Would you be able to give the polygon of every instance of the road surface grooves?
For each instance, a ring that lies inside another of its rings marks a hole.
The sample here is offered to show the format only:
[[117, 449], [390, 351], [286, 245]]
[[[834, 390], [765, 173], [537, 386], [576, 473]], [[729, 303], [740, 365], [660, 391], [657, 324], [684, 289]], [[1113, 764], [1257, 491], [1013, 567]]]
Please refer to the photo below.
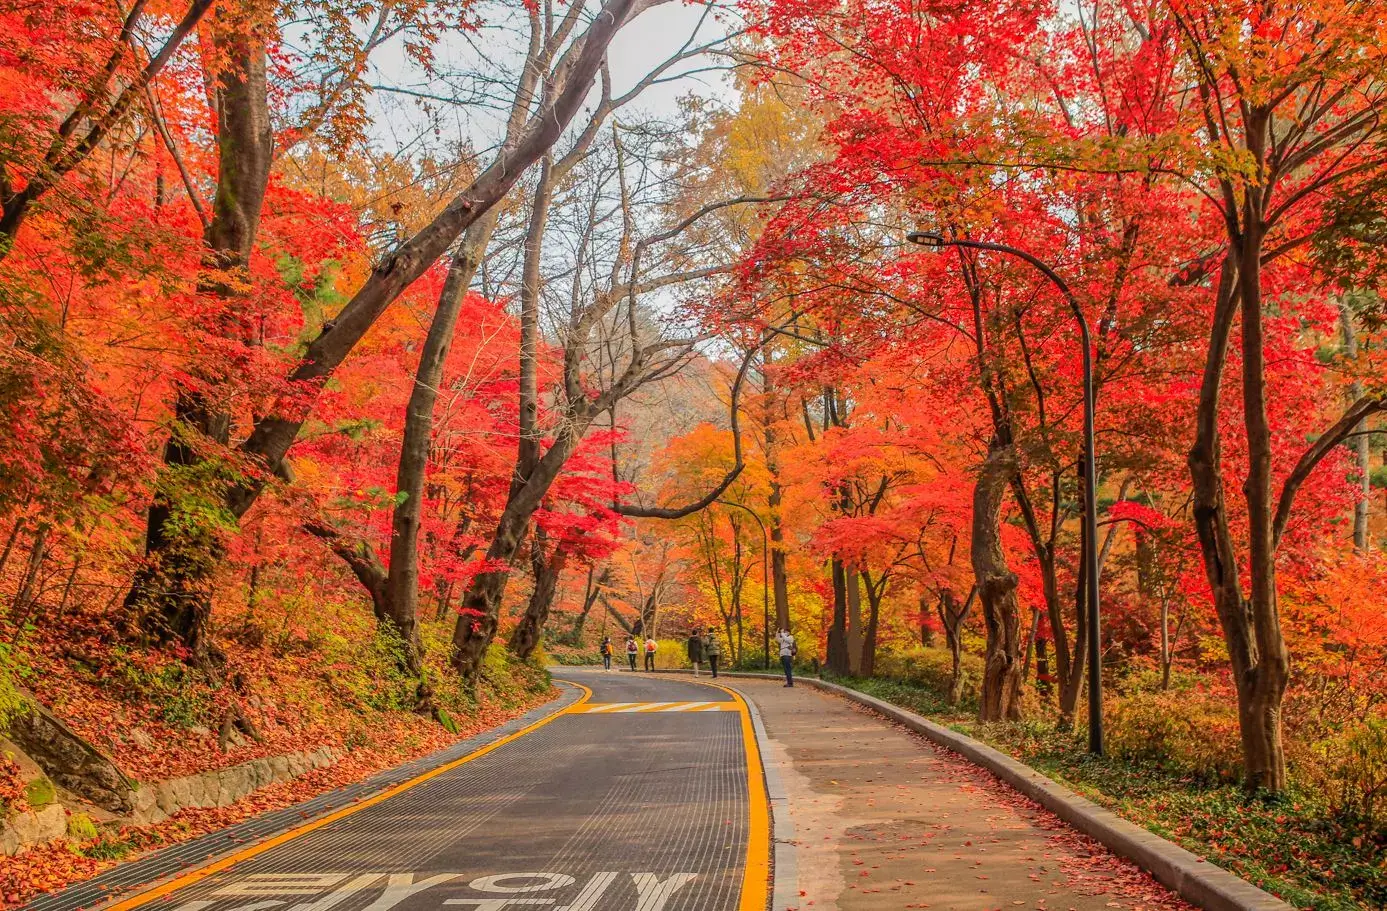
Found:
[[[750, 716], [740, 696], [708, 685], [625, 673], [575, 670], [562, 675], [585, 696], [562, 711], [391, 789], [106, 906], [106, 911], [125, 911], [143, 906], [182, 911], [403, 911], [546, 909], [553, 911], [766, 911], [769, 826], [766, 797]], [[41, 897], [33, 907], [61, 911]]]

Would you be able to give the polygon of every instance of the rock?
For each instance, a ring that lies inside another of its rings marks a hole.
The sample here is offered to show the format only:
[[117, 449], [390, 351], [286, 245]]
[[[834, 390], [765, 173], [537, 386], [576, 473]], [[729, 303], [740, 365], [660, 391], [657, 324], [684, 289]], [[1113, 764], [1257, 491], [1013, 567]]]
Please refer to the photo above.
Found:
[[203, 738], [211, 737], [213, 733], [209, 728], [201, 725], [193, 725], [188, 729], [190, 733], [198, 737]]
[[167, 815], [174, 815], [180, 808], [175, 796], [173, 782], [170, 780], [158, 782], [154, 785], [156, 796], [156, 805]]
[[11, 856], [18, 852], [21, 845], [18, 834], [10, 824], [7, 822], [0, 826], [0, 848], [6, 856]]
[[271, 769], [273, 776], [276, 781], [285, 781], [291, 777], [287, 758], [283, 756], [275, 756], [270, 759]]
[[[190, 779], [185, 777], [173, 779], [169, 782], [171, 786], [174, 805], [177, 809], [195, 806]], [[177, 810], [169, 810], [170, 814]]]
[[155, 749], [157, 745], [151, 736], [139, 727], [134, 727], [129, 730], [125, 736], [130, 743], [142, 750], [149, 751]]
[[140, 785], [133, 791], [132, 802], [134, 812], [137, 817], [143, 813], [147, 813], [152, 808], [157, 807], [157, 800], [154, 788], [148, 785]]
[[46, 772], [53, 784], [111, 812], [128, 812], [130, 808], [130, 794], [133, 784], [111, 760], [73, 731], [29, 693], [24, 694], [31, 709], [15, 719], [10, 724], [9, 737]]
[[274, 781], [273, 769], [268, 759], [261, 758], [250, 762], [252, 782], [253, 787], [257, 790], [268, 785]]
[[[208, 784], [205, 776], [200, 774], [187, 777], [183, 779], [186, 783], [187, 802], [185, 806], [194, 807], [203, 807], [209, 805]], [[216, 791], [213, 790], [213, 797]]]
[[24, 847], [45, 843], [66, 834], [67, 830], [67, 812], [62, 806], [55, 804], [36, 812], [30, 811], [15, 815], [10, 824], [18, 840], [19, 845]]

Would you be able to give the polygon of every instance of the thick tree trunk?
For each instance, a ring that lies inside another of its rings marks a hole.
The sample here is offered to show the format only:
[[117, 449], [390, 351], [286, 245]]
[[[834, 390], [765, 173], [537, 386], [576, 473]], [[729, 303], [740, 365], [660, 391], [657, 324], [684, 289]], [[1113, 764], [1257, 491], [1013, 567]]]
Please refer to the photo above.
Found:
[[868, 582], [867, 591], [869, 607], [867, 620], [865, 625], [860, 658], [859, 674], [864, 677], [870, 677], [874, 675], [882, 594]]
[[[1248, 788], [1279, 792], [1287, 785], [1281, 726], [1281, 703], [1289, 677], [1289, 653], [1281, 630], [1277, 593], [1273, 515], [1277, 505], [1272, 488], [1272, 437], [1267, 412], [1260, 280], [1262, 236], [1261, 212], [1255, 204], [1248, 203], [1240, 275], [1244, 421], [1248, 443], [1249, 472], [1244, 484], [1248, 515], [1250, 579], [1250, 611], [1258, 661], [1249, 673], [1240, 674], [1239, 698]], [[1260, 141], [1261, 129], [1254, 131], [1250, 141]], [[1260, 189], [1250, 195], [1260, 200]]]
[[972, 526], [971, 560], [982, 605], [986, 634], [985, 664], [981, 690], [979, 718], [984, 722], [1020, 719], [1021, 654], [1019, 606], [1016, 593], [1018, 578], [1007, 565], [1000, 534], [1000, 516], [1004, 496], [1015, 469], [1015, 455], [1011, 446], [994, 437], [974, 490]]
[[552, 445], [535, 464], [533, 470], [523, 481], [518, 477], [513, 480], [508, 497], [487, 553], [487, 562], [493, 565], [505, 565], [506, 569], [481, 573], [475, 579], [462, 600], [452, 640], [452, 664], [468, 688], [476, 689], [486, 651], [498, 630], [500, 609], [512, 566], [526, 540], [533, 516], [590, 424], [590, 419], [569, 414], [567, 421]]
[[849, 662], [847, 640], [847, 593], [846, 570], [842, 561], [836, 557], [831, 560], [831, 572], [833, 591], [832, 617], [827, 639], [826, 666], [830, 673], [839, 676], [847, 676], [849, 672]]
[[868, 613], [864, 629], [859, 669], [860, 675], [864, 677], [874, 676], [881, 605], [886, 592], [887, 576], [874, 579], [870, 571], [864, 568], [862, 576], [868, 601]]
[[[212, 217], [205, 233], [205, 271], [198, 290], [221, 301], [212, 333], [249, 343], [248, 328], [239, 321], [237, 300], [242, 294], [263, 208], [273, 154], [273, 136], [268, 109], [267, 56], [265, 40], [250, 27], [217, 22], [215, 45], [230, 61], [216, 90], [219, 172]], [[146, 559], [137, 571], [125, 601], [128, 612], [158, 641], [181, 643], [199, 664], [211, 657], [206, 629], [211, 610], [213, 577], [223, 553], [221, 520], [207, 517], [204, 508], [185, 509], [177, 495], [158, 490], [147, 514]], [[168, 476], [194, 477], [207, 458], [206, 448], [228, 446], [232, 420], [216, 389], [216, 380], [205, 376], [179, 389], [174, 406], [174, 428], [162, 454]], [[187, 493], [197, 500], [203, 495], [222, 496], [217, 490]]]
[[559, 579], [566, 561], [562, 553], [546, 553], [547, 542], [542, 532], [537, 530], [531, 545], [531, 562], [534, 579], [534, 587], [525, 611], [512, 633], [507, 646], [519, 660], [527, 661], [541, 642]]

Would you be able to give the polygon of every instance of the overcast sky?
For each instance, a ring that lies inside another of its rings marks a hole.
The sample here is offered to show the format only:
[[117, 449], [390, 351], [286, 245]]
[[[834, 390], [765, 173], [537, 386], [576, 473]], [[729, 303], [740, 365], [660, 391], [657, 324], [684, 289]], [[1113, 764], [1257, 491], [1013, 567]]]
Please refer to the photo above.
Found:
[[[399, 41], [382, 48], [372, 56], [372, 81], [379, 87], [372, 101], [372, 133], [382, 151], [417, 152], [423, 147], [468, 138], [476, 149], [489, 149], [500, 135], [504, 112], [484, 105], [430, 103], [403, 92], [384, 91], [388, 87], [444, 97], [456, 97], [463, 81], [446, 77], [450, 73], [474, 72], [481, 68], [514, 70], [524, 51], [522, 30], [489, 19], [479, 34], [445, 36], [435, 50], [440, 77], [428, 80], [406, 56]], [[619, 33], [608, 52], [614, 94], [621, 95], [658, 64], [679, 50], [698, 26], [704, 7], [672, 0], [646, 11]], [[627, 109], [659, 117], [675, 115], [679, 97], [692, 93], [729, 102], [736, 97], [729, 79], [717, 72], [697, 74], [649, 88]], [[709, 18], [699, 31], [697, 46], [727, 35], [730, 24]], [[509, 88], [503, 81], [494, 91], [499, 96]], [[682, 69], [700, 66], [692, 62]]]

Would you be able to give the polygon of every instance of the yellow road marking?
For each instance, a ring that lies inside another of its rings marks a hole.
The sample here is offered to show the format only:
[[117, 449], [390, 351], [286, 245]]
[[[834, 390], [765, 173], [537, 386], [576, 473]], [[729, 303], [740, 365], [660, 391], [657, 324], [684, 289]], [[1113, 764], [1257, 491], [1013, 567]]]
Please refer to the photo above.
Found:
[[765, 784], [762, 762], [749, 709], [743, 696], [730, 688], [718, 684], [695, 682], [714, 687], [728, 694], [735, 701], [739, 715], [746, 759], [749, 815], [749, 828], [742, 886], [738, 911], [766, 911], [769, 903], [770, 841], [769, 794]]
[[569, 714], [605, 714], [610, 715], [630, 713], [667, 713], [684, 712], [739, 711], [737, 704], [732, 701], [712, 702], [691, 702], [619, 703], [589, 703], [581, 705], [574, 705], [565, 711]]
[[[473, 760], [481, 757], [565, 715], [566, 711], [557, 711], [533, 723], [469, 754], [392, 787], [385, 791], [229, 855], [208, 865], [104, 907], [101, 911], [127, 911], [185, 888], [234, 865], [373, 805], [380, 803]], [[579, 707], [592, 697], [592, 691], [584, 685], [570, 681], [563, 681], [580, 689], [583, 693], [574, 705]]]

